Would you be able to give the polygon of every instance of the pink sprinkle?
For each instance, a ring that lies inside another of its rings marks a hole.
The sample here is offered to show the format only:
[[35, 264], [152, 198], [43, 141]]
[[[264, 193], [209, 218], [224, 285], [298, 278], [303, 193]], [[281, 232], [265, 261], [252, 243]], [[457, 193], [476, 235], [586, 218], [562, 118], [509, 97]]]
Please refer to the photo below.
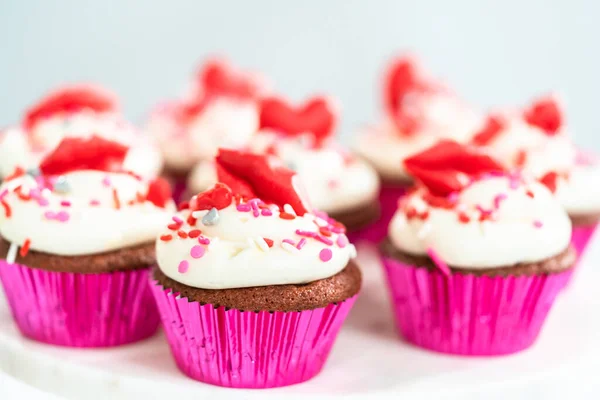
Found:
[[293, 246], [297, 245], [296, 244], [293, 240], [289, 239], [284, 239], [283, 238], [282, 243], [287, 243]]
[[507, 195], [503, 193], [496, 195], [494, 199], [494, 207], [495, 209], [499, 209], [501, 201], [505, 200], [507, 197]]
[[264, 216], [272, 216], [273, 214], [271, 210], [269, 209], [262, 209], [261, 214]]
[[458, 201], [459, 193], [457, 192], [453, 192], [448, 196], [448, 200], [453, 203], [457, 202]]
[[56, 218], [56, 214], [52, 211], [47, 211], [44, 213], [44, 217], [47, 219], [54, 219]]
[[534, 227], [537, 228], [541, 228], [543, 227], [543, 223], [541, 221], [537, 220], [536, 219], [533, 223]]
[[435, 253], [433, 249], [429, 248], [428, 250], [427, 248], [427, 253], [431, 259], [437, 267], [444, 275], [449, 276], [451, 275], [451, 271], [447, 264]]
[[61, 222], [66, 222], [69, 220], [70, 216], [66, 211], [62, 210], [63, 211], [59, 211], [56, 215], [56, 219]]
[[210, 240], [207, 238], [201, 236], [201, 237], [198, 238], [198, 242], [203, 245], [208, 245], [210, 244]]
[[319, 235], [315, 232], [305, 231], [297, 229], [295, 232], [297, 235], [302, 236], [314, 238]]
[[251, 206], [248, 204], [241, 204], [237, 205], [236, 210], [242, 212], [250, 212], [251, 210]]
[[308, 241], [304, 238], [302, 238], [298, 243], [296, 246], [297, 249], [300, 250], [302, 249], [307, 242]]
[[487, 210], [480, 206], [481, 205], [476, 205], [476, 209], [482, 214], [484, 215], [488, 215], [492, 214], [492, 210]]
[[100, 205], [100, 201], [94, 199], [90, 201], [90, 205], [93, 206], [98, 206]]
[[65, 207], [69, 207], [71, 206], [71, 202], [67, 200], [62, 200], [60, 203], [61, 206]]
[[111, 181], [109, 176], [108, 175], [106, 176], [102, 179], [102, 183], [103, 185], [109, 187], [107, 186], [111, 186]]
[[189, 262], [186, 260], [182, 260], [179, 264], [178, 268], [178, 272], [183, 274], [187, 272], [189, 268]]
[[336, 243], [340, 248], [344, 248], [349, 242], [347, 236], [343, 234], [340, 234], [337, 239], [336, 242]]
[[49, 205], [49, 201], [46, 199], [42, 197], [39, 197], [37, 200], [38, 204], [42, 207], [45, 207]]
[[173, 216], [172, 219], [175, 223], [179, 224], [183, 224], [184, 221], [179, 217], [177, 216]]
[[332, 240], [320, 235], [316, 235], [315, 238], [317, 240], [329, 246], [333, 245], [334, 242]]
[[332, 249], [327, 248], [320, 250], [319, 256], [320, 260], [324, 262], [329, 262], [327, 261], [331, 260], [333, 254], [331, 250]]
[[344, 229], [338, 226], [338, 227], [331, 225], [326, 228], [332, 232], [338, 234], [342, 234], [344, 233]]
[[2, 199], [8, 194], [8, 190], [6, 187], [0, 194], [0, 199]]
[[196, 246], [193, 246], [190, 252], [190, 254], [194, 259], [201, 258], [205, 253], [205, 249], [203, 246], [199, 245], [194, 245]]
[[514, 190], [518, 188], [520, 183], [519, 182], [517, 179], [512, 178], [509, 182], [509, 188]]
[[257, 206], [258, 200], [256, 199], [254, 199], [249, 202], [249, 205], [250, 203], [252, 209], [253, 215], [255, 218], [259, 216], [260, 215], [260, 211], [258, 205]]

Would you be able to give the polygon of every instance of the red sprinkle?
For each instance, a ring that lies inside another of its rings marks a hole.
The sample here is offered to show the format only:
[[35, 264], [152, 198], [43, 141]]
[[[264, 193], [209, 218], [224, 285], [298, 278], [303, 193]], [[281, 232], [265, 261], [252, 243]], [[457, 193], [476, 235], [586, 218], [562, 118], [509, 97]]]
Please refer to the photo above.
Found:
[[534, 198], [534, 194], [531, 190], [527, 190], [526, 193], [526, 195], [530, 197], [530, 198]]
[[187, 221], [188, 225], [193, 226], [195, 226], [197, 221], [197, 219], [195, 218], [190, 214], [187, 219]]
[[160, 236], [160, 240], [164, 241], [168, 241], [172, 240], [173, 236], [171, 234], [168, 234]]
[[31, 200], [31, 196], [23, 194], [21, 185], [20, 185], [16, 187], [14, 191], [20, 199], [24, 201], [28, 201]]
[[31, 239], [27, 238], [20, 249], [20, 253], [21, 257], [25, 257], [28, 253], [30, 246], [31, 241], [29, 240]]
[[273, 240], [267, 238], [263, 238], [263, 239], [267, 244], [270, 249], [273, 246], [274, 242]]
[[200, 231], [202, 230], [195, 229], [188, 232], [188, 236], [191, 238], [196, 238], [200, 236], [202, 232]]
[[285, 212], [281, 212], [279, 215], [279, 218], [287, 220], [294, 220], [295, 218], [295, 216], [289, 213]]
[[112, 191], [114, 204], [116, 209], [120, 209], [121, 208], [121, 204], [118, 195], [117, 191], [114, 187]]
[[463, 212], [459, 212], [458, 215], [459, 221], [462, 223], [466, 223], [470, 222], [470, 218]]
[[180, 238], [184, 239], [188, 238], [188, 234], [186, 232], [179, 230], [177, 233]]
[[415, 208], [413, 207], [407, 207], [406, 212], [405, 210], [406, 218], [410, 220], [411, 219], [417, 216], [417, 212]]
[[144, 203], [146, 200], [146, 196], [145, 196], [141, 193], [140, 192], [136, 192], [136, 201], [140, 203]]
[[10, 218], [12, 214], [12, 211], [9, 205], [6, 201], [2, 199], [0, 202], [3, 208], [4, 208], [5, 216], [8, 218]]
[[523, 150], [519, 150], [515, 158], [515, 165], [520, 168], [524, 166], [527, 160], [527, 153]]
[[455, 204], [456, 203], [452, 201], [447, 197], [445, 197], [435, 196], [430, 193], [425, 193], [423, 197], [424, 201], [428, 203], [430, 206], [439, 208], [450, 209], [454, 208]]
[[419, 214], [418, 213], [418, 218], [420, 218], [422, 220], [426, 220], [429, 216], [429, 210], [425, 210], [425, 211]]
[[557, 182], [559, 175], [555, 172], [549, 172], [546, 174], [540, 179], [541, 183], [548, 187], [548, 188], [553, 194], [556, 190], [557, 186]]
[[170, 230], [178, 230], [180, 228], [181, 224], [173, 223], [172, 223], [167, 226], [167, 228]]
[[189, 201], [182, 201], [178, 206], [178, 210], [181, 211], [187, 209], [189, 209]]
[[323, 236], [330, 237], [332, 234], [333, 233], [326, 228], [321, 227], [319, 230], [319, 231]]

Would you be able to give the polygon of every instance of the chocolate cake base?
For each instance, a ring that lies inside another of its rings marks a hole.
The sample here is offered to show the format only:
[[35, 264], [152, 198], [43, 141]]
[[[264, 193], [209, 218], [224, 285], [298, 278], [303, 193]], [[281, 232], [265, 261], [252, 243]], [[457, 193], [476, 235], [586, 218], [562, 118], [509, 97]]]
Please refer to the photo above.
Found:
[[600, 219], [600, 213], [589, 213], [591, 214], [569, 215], [569, 216], [574, 227], [578, 227], [589, 226], [597, 224]]
[[380, 207], [379, 202], [376, 200], [369, 204], [364, 204], [354, 208], [337, 212], [328, 213], [330, 217], [343, 224], [349, 233], [365, 227], [377, 221], [380, 216]]
[[[155, 264], [155, 243], [151, 242], [135, 246], [120, 249], [108, 252], [88, 255], [72, 256], [57, 255], [30, 250], [24, 258], [17, 252], [16, 263], [33, 268], [57, 272], [66, 272], [75, 273], [92, 274], [143, 269]], [[11, 243], [0, 237], [0, 258], [5, 259]]]
[[351, 261], [342, 271], [331, 277], [306, 284], [294, 285], [295, 284], [217, 290], [194, 288], [178, 282], [164, 275], [160, 269], [155, 268], [153, 275], [160, 285], [177, 293], [191, 301], [203, 304], [210, 304], [217, 308], [222, 306], [228, 309], [235, 309], [243, 311], [301, 311], [325, 307], [329, 304], [341, 302], [357, 294], [360, 289], [362, 280], [361, 272], [355, 263]]
[[[492, 277], [499, 276], [519, 276], [523, 275], [528, 276], [559, 273], [569, 269], [575, 265], [576, 257], [576, 252], [572, 246], [569, 247], [557, 255], [538, 262], [526, 263], [521, 263], [494, 268], [471, 269], [452, 266], [448, 266], [453, 273], [465, 274], [469, 274], [477, 276], [488, 276]], [[380, 246], [382, 253], [387, 257], [393, 258], [401, 262], [420, 268], [437, 269], [433, 261], [427, 256], [409, 254], [394, 247], [388, 237]]]

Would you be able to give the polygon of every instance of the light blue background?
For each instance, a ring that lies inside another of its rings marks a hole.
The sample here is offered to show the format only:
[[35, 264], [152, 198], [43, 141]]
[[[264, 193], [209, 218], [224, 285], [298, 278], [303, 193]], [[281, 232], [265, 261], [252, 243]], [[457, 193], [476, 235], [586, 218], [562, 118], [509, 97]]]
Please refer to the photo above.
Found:
[[156, 101], [181, 91], [197, 62], [206, 54], [223, 53], [239, 64], [259, 69], [272, 78], [278, 89], [297, 100], [316, 91], [329, 92], [339, 97], [344, 111], [341, 132], [347, 139], [357, 125], [374, 120], [379, 111], [378, 78], [386, 59], [399, 50], [412, 49], [419, 54], [434, 73], [441, 75], [468, 99], [483, 106], [524, 103], [534, 95], [555, 89], [562, 94], [568, 105], [568, 119], [579, 144], [600, 149], [600, 113], [597, 108], [600, 86], [599, 25], [600, 9], [595, 1], [521, 0], [488, 1], [444, 0], [396, 1], [392, 0], [218, 1], [171, 0], [167, 1], [36, 1], [0, 0], [0, 126], [17, 121], [24, 107], [54, 85], [73, 80], [94, 80], [113, 88], [122, 96], [127, 114], [138, 122]]

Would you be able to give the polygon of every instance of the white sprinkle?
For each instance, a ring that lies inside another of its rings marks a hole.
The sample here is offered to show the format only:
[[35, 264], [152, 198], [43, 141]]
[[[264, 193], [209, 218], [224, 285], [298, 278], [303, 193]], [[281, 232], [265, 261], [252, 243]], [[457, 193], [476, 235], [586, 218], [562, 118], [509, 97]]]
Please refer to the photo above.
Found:
[[11, 264], [15, 263], [19, 246], [15, 243], [11, 243], [11, 244], [7, 253], [6, 260], [9, 264]]
[[293, 208], [290, 204], [285, 204], [283, 208], [283, 209], [286, 213], [293, 214], [291, 215], [297, 216]]
[[281, 247], [285, 250], [290, 253], [298, 253], [299, 251], [297, 248], [289, 243], [285, 242], [281, 242]]
[[269, 251], [269, 247], [265, 240], [261, 237], [256, 237], [254, 240], [256, 244], [263, 252], [267, 252]]
[[328, 222], [322, 219], [317, 217], [316, 219], [315, 217], [315, 223], [320, 227], [327, 227], [329, 225]]
[[198, 211], [194, 211], [190, 214], [196, 219], [202, 219], [202, 217], [209, 211], [205, 210], [202, 210]]

